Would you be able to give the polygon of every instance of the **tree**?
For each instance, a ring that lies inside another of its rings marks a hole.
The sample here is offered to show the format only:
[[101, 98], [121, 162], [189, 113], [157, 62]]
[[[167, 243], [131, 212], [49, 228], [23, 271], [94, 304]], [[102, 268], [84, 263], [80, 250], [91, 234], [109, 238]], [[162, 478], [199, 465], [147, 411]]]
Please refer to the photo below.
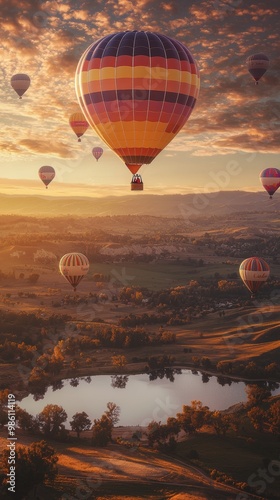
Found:
[[59, 436], [60, 432], [64, 430], [65, 428], [63, 424], [67, 419], [67, 415], [65, 411], [62, 407], [57, 405], [50, 404], [45, 406], [41, 413], [38, 415], [38, 419], [41, 431], [45, 434], [45, 436], [57, 438]]
[[258, 406], [265, 401], [271, 396], [271, 391], [266, 387], [264, 387], [254, 384], [247, 386], [246, 391], [248, 399], [248, 406]]
[[148, 442], [150, 447], [153, 447], [154, 443], [160, 444], [159, 443], [162, 438], [161, 426], [160, 422], [152, 421], [148, 424], [146, 434], [147, 434]]
[[220, 411], [213, 411], [211, 414], [211, 423], [214, 428], [217, 435], [221, 434], [225, 435], [231, 424], [231, 420], [230, 415], [225, 414]]
[[[58, 458], [53, 448], [48, 445], [46, 441], [42, 441], [32, 443], [29, 448], [23, 447], [17, 447], [15, 459], [16, 466], [16, 491], [21, 495], [15, 498], [23, 498], [27, 494], [33, 492], [32, 498], [35, 497], [36, 489], [38, 485], [43, 483], [47, 480], [53, 480], [57, 473], [57, 464]], [[10, 450], [5, 450], [3, 454], [3, 468], [8, 471], [8, 461]], [[5, 481], [7, 482], [7, 475]], [[6, 487], [9, 486], [7, 483]]]
[[120, 407], [115, 404], [116, 403], [108, 402], [107, 405], [107, 411], [105, 411], [104, 416], [105, 414], [110, 421], [111, 421], [112, 425], [113, 426], [114, 426], [118, 423], [119, 419], [120, 411]]
[[175, 417], [170, 417], [167, 419], [166, 428], [167, 426], [168, 435], [173, 437], [178, 435], [181, 429], [180, 425], [178, 421]]
[[210, 412], [208, 406], [202, 406], [202, 402], [195, 400], [191, 402], [191, 406], [184, 405], [182, 409], [182, 413], [178, 413], [177, 416], [178, 421], [182, 429], [188, 434], [194, 434], [198, 430], [204, 425], [209, 423], [210, 419]]
[[20, 428], [25, 431], [27, 430], [30, 431], [34, 429], [35, 422], [33, 416], [31, 415], [25, 410], [19, 407], [17, 407], [16, 413], [17, 419], [17, 423]]
[[78, 412], [73, 415], [72, 420], [70, 423], [71, 429], [77, 433], [77, 437], [80, 438], [80, 432], [87, 430], [89, 430], [91, 426], [91, 421], [88, 417], [88, 415], [84, 412]]
[[111, 358], [113, 366], [119, 367], [122, 368], [126, 366], [127, 362], [127, 360], [125, 356], [123, 355], [115, 355], [117, 356], [112, 356], [112, 358]]
[[269, 413], [269, 431], [278, 436], [280, 435], [280, 400], [278, 400], [270, 406]]
[[267, 414], [266, 413], [262, 408], [255, 406], [250, 409], [247, 414], [253, 426], [257, 431], [262, 432], [264, 427], [264, 424], [267, 418]]
[[94, 424], [92, 430], [92, 438], [91, 442], [93, 446], [102, 447], [106, 446], [111, 439], [112, 439], [112, 427], [113, 429], [112, 423], [104, 413], [100, 419], [94, 419]]

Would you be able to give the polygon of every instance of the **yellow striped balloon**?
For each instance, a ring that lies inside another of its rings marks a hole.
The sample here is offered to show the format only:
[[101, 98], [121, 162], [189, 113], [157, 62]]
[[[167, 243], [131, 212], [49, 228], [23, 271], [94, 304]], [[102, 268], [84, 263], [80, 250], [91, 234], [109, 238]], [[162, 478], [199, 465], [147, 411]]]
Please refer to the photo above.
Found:
[[69, 119], [69, 123], [72, 129], [78, 138], [78, 142], [81, 142], [81, 136], [85, 133], [89, 126], [88, 122], [85, 119], [84, 114], [79, 111], [72, 114]]
[[111, 34], [100, 39], [89, 46], [82, 56], [77, 66], [75, 82], [76, 92], [80, 106], [88, 122], [102, 139], [124, 162], [134, 175], [143, 164], [150, 164], [154, 159], [178, 133], [187, 121], [194, 107], [199, 91], [199, 73], [197, 65], [188, 48], [181, 43], [165, 35], [147, 31], [126, 31], [124, 32]]

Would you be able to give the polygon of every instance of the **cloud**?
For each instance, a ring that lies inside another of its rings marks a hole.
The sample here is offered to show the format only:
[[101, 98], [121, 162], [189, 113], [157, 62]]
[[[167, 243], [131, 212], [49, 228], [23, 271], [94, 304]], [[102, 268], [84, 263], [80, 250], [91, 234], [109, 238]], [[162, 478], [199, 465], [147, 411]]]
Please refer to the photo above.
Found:
[[[129, 0], [88, 0], [78, 3], [71, 0], [66, 3], [60, 1], [20, 0], [2, 0], [0, 19], [3, 33], [1, 40], [2, 62], [1, 66], [3, 77], [0, 83], [2, 98], [3, 120], [8, 132], [9, 141], [2, 141], [2, 151], [11, 157], [20, 151], [25, 155], [43, 155], [50, 154], [62, 158], [72, 158], [77, 156], [77, 144], [71, 141], [72, 135], [67, 119], [77, 105], [74, 83], [74, 76], [78, 61], [85, 49], [95, 40], [115, 31], [141, 28], [162, 32], [179, 40], [190, 48], [201, 69], [201, 89], [197, 104], [189, 120], [178, 136], [169, 147], [169, 151], [178, 147], [195, 155], [225, 154], [233, 150], [253, 150], [257, 138], [260, 151], [275, 153], [279, 136], [279, 74], [280, 61], [278, 53], [279, 36], [278, 15], [278, 0], [256, 2], [241, 0], [206, 0], [196, 1], [174, 0], [169, 2], [157, 0], [143, 0], [136, 2]], [[270, 67], [257, 87], [247, 70], [246, 58], [259, 50], [267, 53], [271, 61]], [[10, 85], [10, 77], [18, 71], [31, 75], [31, 85], [20, 104]]]
[[[19, 146], [28, 151], [32, 154], [37, 154], [50, 155], [50, 141], [41, 139], [42, 140], [24, 139], [19, 142]], [[56, 141], [52, 141], [51, 150], [52, 154], [62, 158], [70, 158], [72, 155], [68, 145], [61, 143], [57, 143]]]

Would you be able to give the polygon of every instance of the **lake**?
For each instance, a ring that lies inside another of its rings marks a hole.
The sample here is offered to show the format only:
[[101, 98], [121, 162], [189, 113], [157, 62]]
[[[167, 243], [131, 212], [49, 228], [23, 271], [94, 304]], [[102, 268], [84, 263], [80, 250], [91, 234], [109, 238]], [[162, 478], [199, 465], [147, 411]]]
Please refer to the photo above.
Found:
[[[47, 404], [54, 404], [61, 405], [67, 413], [69, 422], [75, 413], [85, 411], [91, 419], [99, 418], [105, 410], [108, 402], [116, 403], [121, 408], [120, 419], [118, 425], [139, 425], [144, 426], [153, 420], [165, 423], [168, 417], [176, 416], [181, 410], [183, 405], [188, 405], [194, 400], [199, 400], [211, 410], [223, 410], [234, 404], [247, 401], [246, 386], [244, 382], [233, 382], [229, 385], [221, 385], [213, 375], [206, 384], [201, 373], [194, 374], [191, 370], [182, 370], [180, 374], [174, 374], [174, 380], [170, 381], [166, 377], [150, 380], [148, 374], [129, 375], [126, 379], [120, 376], [101, 375], [71, 380], [67, 379], [63, 381], [63, 387], [54, 391], [52, 387], [48, 388], [43, 398], [36, 401], [32, 394], [18, 402], [19, 406], [34, 416], [42, 411]], [[272, 395], [280, 394], [280, 387], [272, 392]]]

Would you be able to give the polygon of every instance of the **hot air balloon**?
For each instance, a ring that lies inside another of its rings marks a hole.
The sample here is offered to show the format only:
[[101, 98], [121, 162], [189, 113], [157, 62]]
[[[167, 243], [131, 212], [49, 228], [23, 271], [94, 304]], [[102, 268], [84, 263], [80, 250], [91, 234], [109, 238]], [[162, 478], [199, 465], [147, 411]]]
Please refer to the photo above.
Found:
[[76, 288], [85, 275], [88, 273], [89, 267], [89, 262], [87, 257], [81, 253], [67, 253], [60, 259], [59, 266], [59, 271], [70, 284], [76, 292]]
[[258, 84], [258, 82], [263, 75], [264, 75], [267, 70], [269, 66], [269, 61], [268, 57], [264, 54], [263, 53], [259, 53], [248, 57], [246, 61], [248, 70], [254, 79], [255, 80], [255, 84]]
[[48, 184], [54, 179], [55, 175], [55, 171], [53, 167], [51, 166], [41, 166], [38, 172], [40, 178], [45, 185], [47, 190], [48, 187]]
[[96, 160], [97, 161], [98, 161], [100, 157], [101, 157], [103, 153], [103, 149], [100, 147], [95, 147], [92, 149], [92, 153]]
[[252, 257], [244, 260], [240, 265], [239, 271], [241, 279], [252, 294], [252, 298], [254, 295], [268, 278], [270, 273], [270, 268], [268, 264], [261, 258], [256, 257]]
[[124, 162], [133, 175], [144, 164], [150, 164], [184, 126], [194, 107], [199, 91], [199, 73], [197, 65], [188, 48], [181, 43], [165, 35], [147, 31], [126, 31], [108, 35], [96, 41], [84, 52], [77, 66], [75, 80], [76, 92], [81, 109], [92, 128], [102, 139]]
[[280, 185], [280, 171], [276, 168], [267, 168], [260, 173], [260, 180], [263, 186], [266, 190], [270, 196], [270, 199], [272, 199], [273, 194], [276, 192]]
[[12, 87], [18, 95], [20, 100], [21, 98], [22, 100], [22, 96], [30, 86], [30, 78], [28, 75], [24, 74], [17, 74], [12, 76], [11, 81], [11, 85]]
[[89, 125], [84, 116], [80, 111], [79, 111], [72, 114], [69, 119], [69, 123], [72, 129], [78, 138], [78, 142], [81, 142], [81, 137], [86, 131]]

